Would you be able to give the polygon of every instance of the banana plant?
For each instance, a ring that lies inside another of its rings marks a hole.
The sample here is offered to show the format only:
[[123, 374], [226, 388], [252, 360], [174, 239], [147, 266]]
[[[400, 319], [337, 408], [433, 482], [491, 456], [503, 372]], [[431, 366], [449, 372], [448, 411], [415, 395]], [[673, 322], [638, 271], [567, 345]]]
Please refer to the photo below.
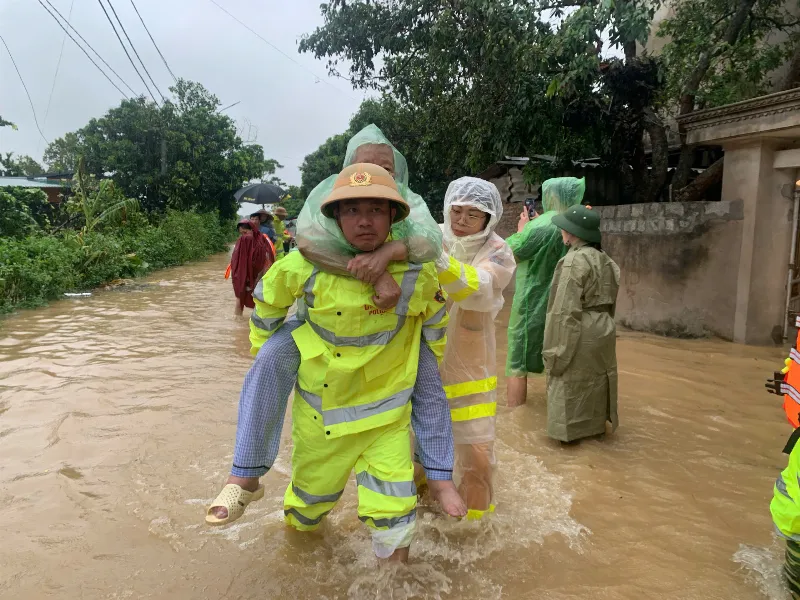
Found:
[[84, 162], [81, 157], [73, 183], [74, 197], [69, 201], [68, 210], [83, 217], [84, 223], [80, 236], [82, 238], [104, 225], [117, 225], [124, 221], [130, 213], [138, 210], [139, 205], [138, 200], [124, 197], [115, 186], [112, 180], [106, 179], [97, 183], [93, 176], [86, 174]]

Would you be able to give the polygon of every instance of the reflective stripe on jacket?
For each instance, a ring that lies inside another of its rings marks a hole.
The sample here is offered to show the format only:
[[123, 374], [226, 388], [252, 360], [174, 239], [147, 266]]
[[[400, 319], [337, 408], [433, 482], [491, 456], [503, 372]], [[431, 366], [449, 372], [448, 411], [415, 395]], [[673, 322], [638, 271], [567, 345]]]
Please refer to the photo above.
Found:
[[797, 481], [800, 474], [800, 444], [796, 444], [789, 456], [789, 463], [777, 479], [773, 489], [773, 498], [770, 504], [770, 511], [776, 528], [781, 536], [796, 541], [800, 541], [800, 482]]
[[449, 343], [446, 349], [441, 369], [444, 388], [450, 404], [455, 444], [475, 444], [493, 441], [495, 437], [494, 425], [496, 410], [496, 336], [494, 320], [503, 306], [503, 291], [510, 282], [516, 266], [513, 254], [508, 244], [493, 233], [469, 263], [461, 262], [450, 256], [448, 269], [439, 272], [439, 280], [449, 295], [448, 300], [453, 301], [447, 333]]
[[276, 263], [257, 286], [254, 294], [256, 306], [251, 316], [250, 335], [253, 355], [282, 323], [295, 299], [302, 299], [298, 316], [306, 322], [292, 333], [303, 359], [298, 373], [298, 395], [321, 415], [327, 435], [333, 438], [374, 428], [408, 417], [410, 413], [410, 397], [416, 380], [420, 340], [424, 339], [440, 361], [443, 356], [448, 318], [433, 264], [392, 263], [388, 270], [402, 289], [401, 297], [395, 309], [382, 311], [372, 303], [373, 287], [355, 279], [319, 271], [299, 253], [295, 252]]

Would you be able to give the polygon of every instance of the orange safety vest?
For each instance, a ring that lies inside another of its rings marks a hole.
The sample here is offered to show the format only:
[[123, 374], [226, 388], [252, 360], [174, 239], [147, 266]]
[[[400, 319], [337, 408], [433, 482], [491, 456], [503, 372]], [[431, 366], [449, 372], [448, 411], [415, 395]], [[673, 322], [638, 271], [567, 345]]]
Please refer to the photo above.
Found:
[[[800, 346], [800, 332], [799, 330], [795, 346], [790, 351], [790, 355], [787, 361], [787, 369], [781, 386], [781, 390], [784, 395], [784, 402], [783, 407], [789, 422], [795, 429], [800, 428], [800, 351], [797, 350]], [[800, 329], [800, 315], [796, 321], [796, 326]]]

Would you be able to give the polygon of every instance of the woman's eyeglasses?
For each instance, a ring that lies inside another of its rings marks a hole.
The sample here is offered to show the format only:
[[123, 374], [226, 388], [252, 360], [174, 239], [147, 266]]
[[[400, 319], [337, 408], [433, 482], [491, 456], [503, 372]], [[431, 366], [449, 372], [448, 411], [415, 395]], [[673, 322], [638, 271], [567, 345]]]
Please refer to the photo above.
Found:
[[463, 220], [470, 225], [474, 225], [485, 219], [485, 214], [476, 215], [465, 212], [458, 212], [451, 208], [450, 215], [451, 213], [451, 220], [458, 222]]

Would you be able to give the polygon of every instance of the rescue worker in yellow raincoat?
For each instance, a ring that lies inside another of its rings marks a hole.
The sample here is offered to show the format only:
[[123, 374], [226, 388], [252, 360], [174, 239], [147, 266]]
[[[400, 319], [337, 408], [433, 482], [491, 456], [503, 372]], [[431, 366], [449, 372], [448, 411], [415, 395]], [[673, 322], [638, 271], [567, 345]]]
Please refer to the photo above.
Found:
[[[340, 498], [352, 470], [356, 471], [360, 519], [370, 527], [376, 556], [406, 561], [416, 522], [416, 496], [410, 450], [410, 398], [415, 384], [422, 340], [439, 359], [446, 343], [447, 316], [434, 265], [396, 262], [388, 268], [403, 292], [396, 308], [385, 311], [373, 307], [373, 290], [356, 279], [320, 272], [299, 253], [291, 253], [271, 269], [264, 279], [263, 299], [257, 299], [255, 312], [265, 327], [251, 328], [251, 340], [256, 348], [282, 327], [288, 311], [297, 298], [301, 301], [302, 323], [291, 332], [302, 356], [292, 413], [292, 479], [284, 498], [285, 521], [302, 532], [316, 529]], [[320, 209], [339, 226], [348, 242], [362, 251], [378, 249], [386, 239], [392, 223], [407, 217], [409, 208], [388, 171], [371, 164], [356, 164], [343, 170]], [[229, 483], [212, 505], [206, 518], [214, 516], [214, 507], [225, 507], [228, 518], [239, 516], [249, 502], [263, 496], [263, 486], [250, 490]], [[279, 413], [281, 390], [249, 389], [246, 379], [240, 411], [246, 396], [271, 393], [267, 409]], [[283, 414], [274, 417], [266, 435], [279, 440]], [[266, 354], [259, 353], [251, 374]], [[239, 429], [248, 417], [240, 412]]]
[[284, 206], [278, 206], [273, 212], [274, 218], [273, 225], [276, 237], [276, 240], [274, 244], [275, 248], [276, 262], [285, 256], [284, 243], [287, 239], [285, 222], [284, 221], [288, 216], [288, 212]]
[[[459, 517], [467, 515], [467, 509], [453, 482], [454, 450], [449, 406], [442, 385], [436, 358], [424, 344], [420, 352], [418, 376], [411, 402], [411, 419], [417, 442], [417, 460], [423, 468], [431, 495], [448, 515]], [[383, 259], [382, 252], [362, 252], [346, 240], [338, 224], [324, 215], [321, 206], [333, 189], [338, 175], [332, 175], [316, 186], [307, 199], [297, 223], [297, 239], [299, 251], [321, 271], [351, 277], [350, 263], [369, 256], [383, 264], [360, 279], [374, 288], [373, 310], [380, 311], [395, 307], [402, 294], [395, 278], [387, 271], [389, 258]], [[360, 162], [375, 164], [384, 168], [393, 176], [399, 192], [410, 208], [408, 218], [392, 225], [390, 246], [400, 246], [408, 251], [408, 261], [419, 263], [434, 261], [442, 253], [442, 232], [430, 214], [423, 199], [408, 188], [408, 168], [404, 158], [375, 125], [369, 125], [352, 137], [348, 144], [344, 167]], [[262, 401], [259, 406], [249, 407], [245, 412], [255, 415], [239, 425], [233, 465], [228, 483], [242, 486], [245, 491], [253, 487], [272, 463], [278, 451], [278, 444], [266, 444], [264, 430], [282, 425], [283, 413], [268, 410]], [[257, 379], [276, 380], [283, 406], [288, 400], [301, 359], [297, 344], [290, 331], [304, 315], [298, 314], [299, 319], [290, 320], [264, 343], [265, 351], [273, 358], [270, 364], [262, 363], [248, 375], [248, 385], [259, 385]], [[262, 333], [269, 330], [269, 326], [255, 310], [251, 315], [251, 339], [262, 339]], [[218, 507], [207, 520], [210, 524], [224, 524], [239, 517], [229, 515], [225, 507]], [[265, 286], [262, 279], [252, 294], [262, 300]]]
[[[768, 381], [767, 388], [772, 393], [784, 396], [784, 409], [789, 423], [795, 428], [782, 452], [789, 455], [788, 465], [777, 479], [773, 489], [773, 498], [770, 505], [770, 509], [775, 528], [779, 535], [786, 540], [784, 572], [791, 596], [795, 600], [800, 599], [800, 449], [797, 442], [800, 437], [800, 393], [798, 389], [800, 381], [800, 330], [783, 370], [775, 374], [774, 379]], [[800, 316], [796, 320], [796, 327], [800, 328]]]
[[[443, 250], [436, 263], [440, 283], [448, 294], [450, 317], [447, 336], [448, 340], [441, 369], [445, 392], [449, 400], [456, 453], [456, 476], [459, 480], [459, 491], [467, 506], [469, 519], [480, 519], [485, 513], [494, 511], [492, 477], [496, 462], [494, 450], [496, 409], [496, 341], [494, 320], [504, 304], [503, 291], [511, 281], [516, 265], [511, 247], [494, 232], [503, 212], [502, 201], [494, 184], [478, 178], [464, 177], [450, 183], [444, 199]], [[392, 241], [370, 254], [355, 257], [350, 264], [351, 271], [360, 278], [367, 278], [372, 268], [378, 274], [393, 260], [404, 260], [407, 252], [405, 243]]]

